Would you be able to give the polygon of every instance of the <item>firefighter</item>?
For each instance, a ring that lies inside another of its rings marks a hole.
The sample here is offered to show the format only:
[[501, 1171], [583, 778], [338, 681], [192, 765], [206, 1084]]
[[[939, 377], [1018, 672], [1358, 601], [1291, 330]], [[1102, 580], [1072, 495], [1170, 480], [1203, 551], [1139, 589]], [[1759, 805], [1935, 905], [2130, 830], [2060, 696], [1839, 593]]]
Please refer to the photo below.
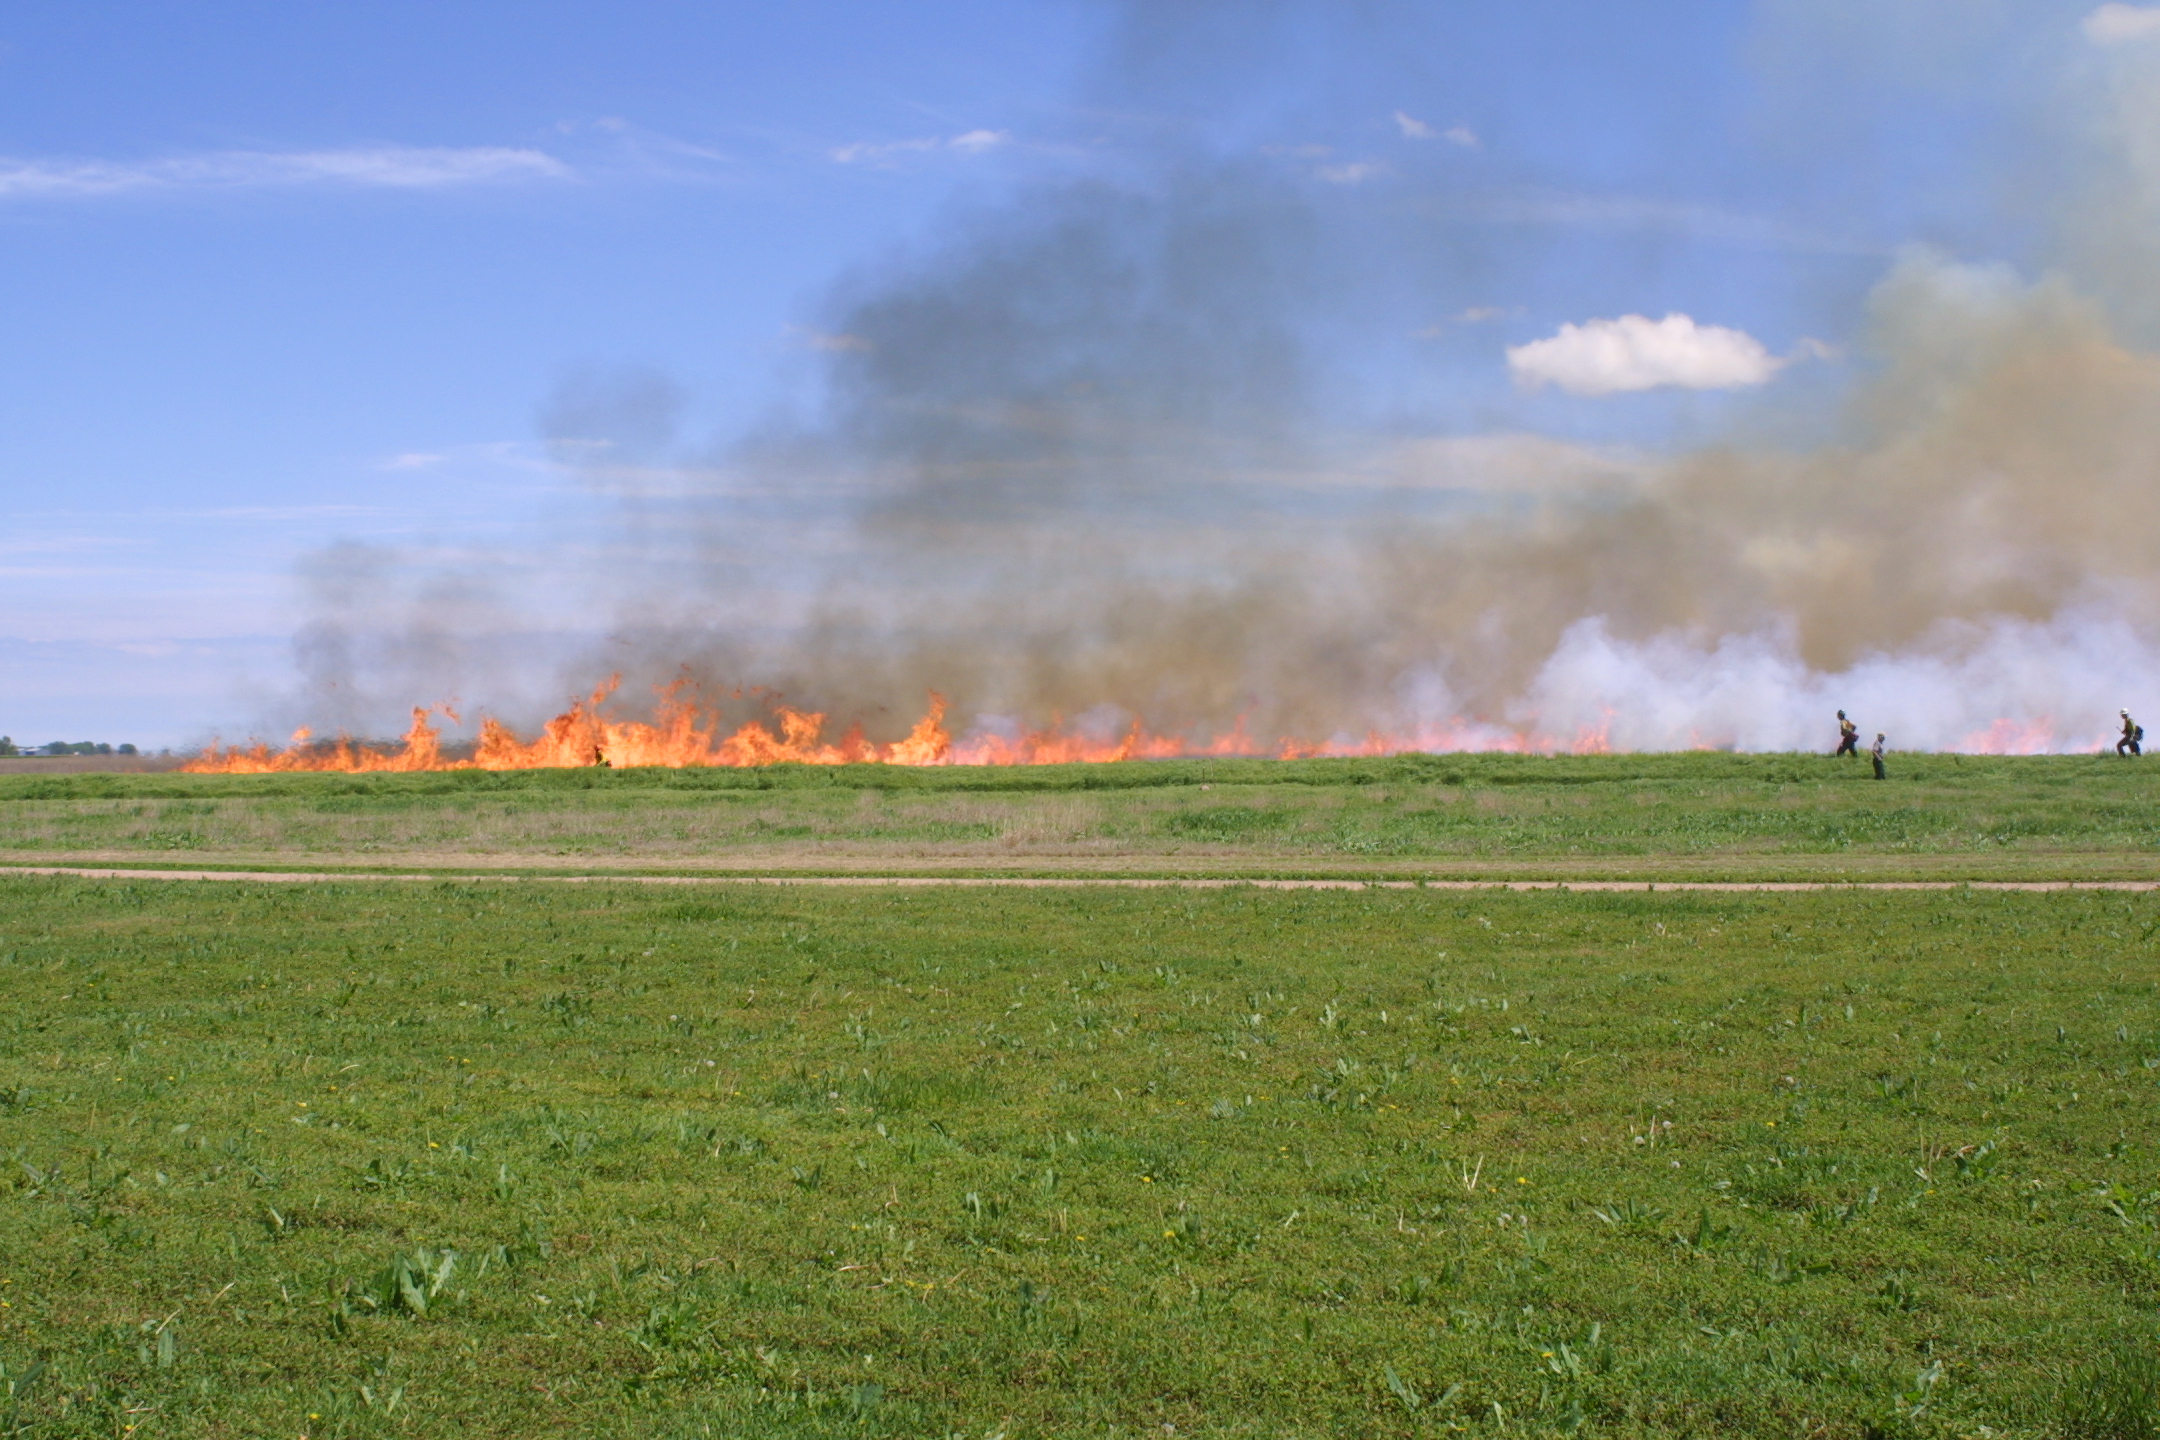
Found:
[[2142, 729], [2126, 709], [2119, 712], [2122, 723], [2122, 731], [2116, 747], [2118, 756], [2126, 755], [2133, 757], [2141, 756]]
[[1857, 725], [1848, 718], [1843, 710], [1838, 710], [1837, 715], [1840, 739], [1837, 750], [1833, 753], [1833, 758], [1849, 755], [1858, 758], [1857, 741], [1859, 732]]
[[1883, 780], [1887, 778], [1885, 763], [1885, 748], [1886, 736], [1879, 732], [1870, 751], [1874, 779]]

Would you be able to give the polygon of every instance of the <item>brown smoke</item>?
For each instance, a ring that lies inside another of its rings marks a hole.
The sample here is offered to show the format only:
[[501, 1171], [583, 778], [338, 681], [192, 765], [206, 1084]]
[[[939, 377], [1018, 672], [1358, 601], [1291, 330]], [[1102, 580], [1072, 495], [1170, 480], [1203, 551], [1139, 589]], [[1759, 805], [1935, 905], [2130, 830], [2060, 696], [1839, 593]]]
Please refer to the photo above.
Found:
[[[1874, 290], [1849, 397], [1806, 444], [1747, 438], [1667, 457], [1512, 433], [1436, 438], [1401, 424], [1345, 422], [1316, 335], [1393, 303], [1360, 279], [1352, 253], [1433, 242], [1403, 215], [1379, 215], [1359, 252], [1284, 169], [1173, 139], [1141, 176], [1055, 184], [956, 218], [937, 244], [840, 284], [824, 316], [825, 408], [685, 463], [671, 436], [679, 398], [662, 377], [579, 377], [550, 406], [546, 422], [559, 454], [624, 497], [597, 581], [615, 623], [610, 644], [565, 664], [563, 690], [623, 669], [626, 696], [687, 671], [710, 696], [759, 685], [895, 738], [938, 689], [963, 727], [976, 715], [1069, 720], [1109, 706], [1164, 733], [1218, 733], [1243, 716], [1253, 735], [1310, 737], [1633, 705], [1636, 743], [1813, 744], [1809, 730], [1749, 727], [1763, 708], [1821, 708], [1826, 674], [1903, 720], [1908, 742], [1949, 744], [1993, 718], [2107, 712], [2158, 684], [2111, 673], [2155, 653], [2147, 627], [2160, 571], [2160, 361], [2116, 333], [2126, 269], [2156, 270], [2124, 237], [2151, 208], [2152, 183], [2080, 203], [2085, 278], [2038, 281], [1917, 248], [1895, 260]], [[1166, 53], [1221, 37], [1219, 24], [1167, 40], [1136, 6], [1121, 33], [1125, 89], [1165, 83]], [[1446, 263], [1462, 274], [1508, 273], [1507, 239], [1464, 225], [1448, 231]], [[2115, 149], [2095, 171], [2154, 182], [2149, 155]], [[2141, 116], [2147, 76], [2115, 76], [2116, 116]], [[1190, 4], [1172, 30], [1228, 9]]]
[[[804, 624], [771, 645], [695, 656], [720, 673], [752, 672], [844, 713], [906, 717], [933, 686], [970, 711], [1067, 718], [1110, 701], [1167, 730], [1222, 728], [1243, 713], [1260, 734], [1323, 735], [1421, 719], [1405, 677], [1437, 676], [1457, 714], [1498, 720], [1547, 663], [1570, 625], [1600, 615], [1623, 643], [1677, 632], [1705, 645], [1732, 634], [1783, 626], [1808, 667], [1841, 671], [1870, 654], [1925, 647], [1946, 621], [2043, 620], [2096, 600], [2145, 611], [2160, 555], [2160, 514], [2143, 502], [2160, 470], [2160, 361], [2122, 347], [2097, 311], [2059, 280], [2025, 288], [2007, 274], [1915, 252], [1877, 290], [1866, 356], [1877, 374], [1852, 397], [1841, 438], [1805, 452], [1717, 448], [1660, 463], [1609, 457], [1519, 437], [1465, 455], [1443, 443], [1316, 454], [1292, 437], [1266, 436], [1267, 455], [1216, 460], [1167, 418], [1141, 442], [1121, 427], [1114, 450], [1075, 440], [1086, 421], [1061, 408], [970, 417], [964, 440], [979, 453], [922, 460], [864, 498], [849, 545]], [[1299, 496], [1359, 502], [1319, 520], [1295, 512]], [[1242, 486], [1270, 503], [1210, 509], [1219, 492]], [[1415, 499], [1450, 494], [1454, 509], [1422, 514]]]

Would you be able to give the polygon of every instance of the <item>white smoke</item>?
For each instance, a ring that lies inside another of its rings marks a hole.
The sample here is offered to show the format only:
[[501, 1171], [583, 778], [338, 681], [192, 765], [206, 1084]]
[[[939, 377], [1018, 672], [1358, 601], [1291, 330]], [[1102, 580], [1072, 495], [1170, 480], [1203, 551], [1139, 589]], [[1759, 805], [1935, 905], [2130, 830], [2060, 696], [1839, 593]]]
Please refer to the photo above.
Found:
[[1811, 669], [1799, 658], [1791, 632], [1774, 629], [1702, 642], [1671, 632], [1637, 644], [1617, 640], [1601, 616], [1572, 625], [1509, 717], [1528, 732], [1566, 748], [1574, 737], [1600, 737], [1615, 750], [1731, 749], [1756, 752], [1831, 749], [1836, 739], [1835, 711], [1845, 709], [1868, 738], [1884, 732], [1892, 748], [1967, 753], [2079, 753], [2108, 748], [2115, 738], [2117, 709], [2160, 716], [2160, 643], [2119, 616], [2099, 609], [2077, 609], [2040, 623], [2007, 619], [1945, 623], [1917, 647], [1867, 655], [1848, 668], [1828, 673]]

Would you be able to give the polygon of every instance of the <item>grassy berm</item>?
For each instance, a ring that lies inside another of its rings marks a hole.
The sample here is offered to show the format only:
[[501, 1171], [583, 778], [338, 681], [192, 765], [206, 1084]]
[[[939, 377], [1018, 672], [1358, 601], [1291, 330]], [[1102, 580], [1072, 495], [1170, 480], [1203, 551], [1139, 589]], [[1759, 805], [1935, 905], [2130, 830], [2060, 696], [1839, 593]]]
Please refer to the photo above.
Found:
[[1221, 760], [1029, 767], [784, 766], [761, 770], [574, 770], [373, 775], [105, 775], [0, 777], [0, 858], [22, 862], [466, 869], [941, 873], [1256, 874], [1759, 879], [2151, 878], [2160, 873], [2160, 766], [2101, 757], [1892, 756], [1889, 781], [1874, 782], [1865, 763], [1811, 756], [1707, 754], [1591, 757], [1427, 756], [1293, 762]]
[[2111, 894], [903, 891], [467, 884], [277, 886], [0, 880], [0, 1433], [40, 1436], [1408, 1436], [1432, 1434], [2139, 1437], [2155, 1433], [2160, 1197], [2153, 1124], [2160, 1035], [2153, 952], [2160, 898]]

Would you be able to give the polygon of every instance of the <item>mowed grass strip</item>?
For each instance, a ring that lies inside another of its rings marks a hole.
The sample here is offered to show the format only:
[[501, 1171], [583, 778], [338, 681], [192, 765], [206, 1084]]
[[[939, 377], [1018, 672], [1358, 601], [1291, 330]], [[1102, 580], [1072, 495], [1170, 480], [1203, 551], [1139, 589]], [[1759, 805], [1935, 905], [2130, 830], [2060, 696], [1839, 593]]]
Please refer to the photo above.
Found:
[[1703, 878], [2147, 878], [2160, 873], [2160, 767], [2106, 757], [1895, 756], [1890, 782], [1873, 782], [1864, 766], [1817, 756], [1687, 755], [1595, 757], [1423, 756], [1327, 761], [1179, 761], [1044, 767], [776, 767], [766, 770], [459, 772], [412, 775], [109, 775], [0, 777], [0, 852], [15, 858], [172, 859], [214, 863], [468, 866], [489, 860], [527, 870], [611, 864], [660, 868], [753, 867], [794, 871], [1200, 873], [1399, 873], [1576, 877], [1685, 874]]
[[38, 1435], [1418, 1435], [1458, 1431], [1621, 1435], [2116, 1435], [2150, 1411], [2160, 1189], [2152, 1125], [2160, 1056], [2153, 950], [2160, 900], [2101, 894], [1570, 895], [1478, 893], [637, 890], [476, 885], [279, 887], [0, 880], [0, 1418]]

